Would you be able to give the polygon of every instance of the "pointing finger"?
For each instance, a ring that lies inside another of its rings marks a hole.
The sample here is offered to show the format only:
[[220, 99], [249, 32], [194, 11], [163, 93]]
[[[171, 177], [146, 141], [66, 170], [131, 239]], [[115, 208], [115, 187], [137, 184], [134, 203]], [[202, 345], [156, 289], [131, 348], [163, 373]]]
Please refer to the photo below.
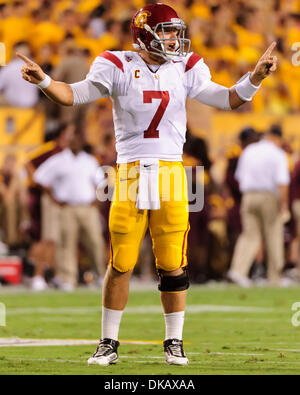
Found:
[[26, 63], [28, 64], [32, 64], [35, 63], [24, 55], [20, 53], [17, 52], [16, 55]]
[[276, 47], [277, 43], [276, 41], [273, 41], [272, 44], [271, 44], [263, 55], [262, 58], [265, 59], [263, 58], [268, 58], [271, 54], [275, 47]]

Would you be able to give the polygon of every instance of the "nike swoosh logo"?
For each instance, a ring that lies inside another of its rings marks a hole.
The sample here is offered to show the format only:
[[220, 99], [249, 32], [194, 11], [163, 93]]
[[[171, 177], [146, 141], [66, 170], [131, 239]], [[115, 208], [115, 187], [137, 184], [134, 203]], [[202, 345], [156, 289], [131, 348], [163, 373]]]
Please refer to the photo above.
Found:
[[149, 164], [151, 165], [144, 165], [145, 168], [151, 167], [153, 165]]

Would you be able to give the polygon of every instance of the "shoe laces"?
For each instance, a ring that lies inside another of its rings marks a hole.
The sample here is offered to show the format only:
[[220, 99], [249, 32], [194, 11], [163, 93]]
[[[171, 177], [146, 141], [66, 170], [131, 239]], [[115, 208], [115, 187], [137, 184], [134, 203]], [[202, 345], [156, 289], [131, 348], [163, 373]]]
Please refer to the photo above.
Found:
[[104, 356], [110, 353], [110, 352], [114, 350], [114, 347], [110, 344], [100, 342], [98, 346], [96, 351], [93, 356], [95, 357]]
[[172, 354], [173, 355], [177, 357], [185, 357], [182, 345], [180, 344], [171, 344], [170, 343], [169, 348]]

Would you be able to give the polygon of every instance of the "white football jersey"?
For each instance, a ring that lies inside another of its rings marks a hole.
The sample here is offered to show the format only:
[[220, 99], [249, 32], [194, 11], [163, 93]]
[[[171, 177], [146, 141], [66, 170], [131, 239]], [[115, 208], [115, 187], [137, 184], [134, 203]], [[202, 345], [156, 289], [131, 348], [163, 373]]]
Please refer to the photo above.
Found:
[[113, 102], [113, 115], [116, 138], [116, 149], [118, 154], [117, 163], [126, 163], [146, 158], [156, 158], [166, 161], [181, 161], [186, 132], [186, 97], [195, 98], [210, 84], [211, 76], [208, 68], [201, 57], [191, 52], [187, 57], [162, 64], [155, 73], [150, 68], [143, 60], [137, 52], [129, 51], [106, 51], [95, 59], [86, 78], [94, 83], [101, 83], [106, 89], [101, 97], [110, 96]]

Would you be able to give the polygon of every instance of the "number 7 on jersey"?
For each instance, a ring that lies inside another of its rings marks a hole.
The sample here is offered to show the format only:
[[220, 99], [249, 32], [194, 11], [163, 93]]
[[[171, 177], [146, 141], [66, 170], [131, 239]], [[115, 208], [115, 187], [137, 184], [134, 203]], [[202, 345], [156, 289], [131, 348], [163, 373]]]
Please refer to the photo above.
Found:
[[161, 99], [161, 102], [148, 128], [144, 133], [144, 138], [159, 138], [159, 130], [157, 130], [159, 124], [165, 112], [167, 107], [170, 100], [169, 92], [167, 91], [143, 91], [143, 101], [145, 104], [148, 103], [152, 103], [153, 98], [154, 99]]

